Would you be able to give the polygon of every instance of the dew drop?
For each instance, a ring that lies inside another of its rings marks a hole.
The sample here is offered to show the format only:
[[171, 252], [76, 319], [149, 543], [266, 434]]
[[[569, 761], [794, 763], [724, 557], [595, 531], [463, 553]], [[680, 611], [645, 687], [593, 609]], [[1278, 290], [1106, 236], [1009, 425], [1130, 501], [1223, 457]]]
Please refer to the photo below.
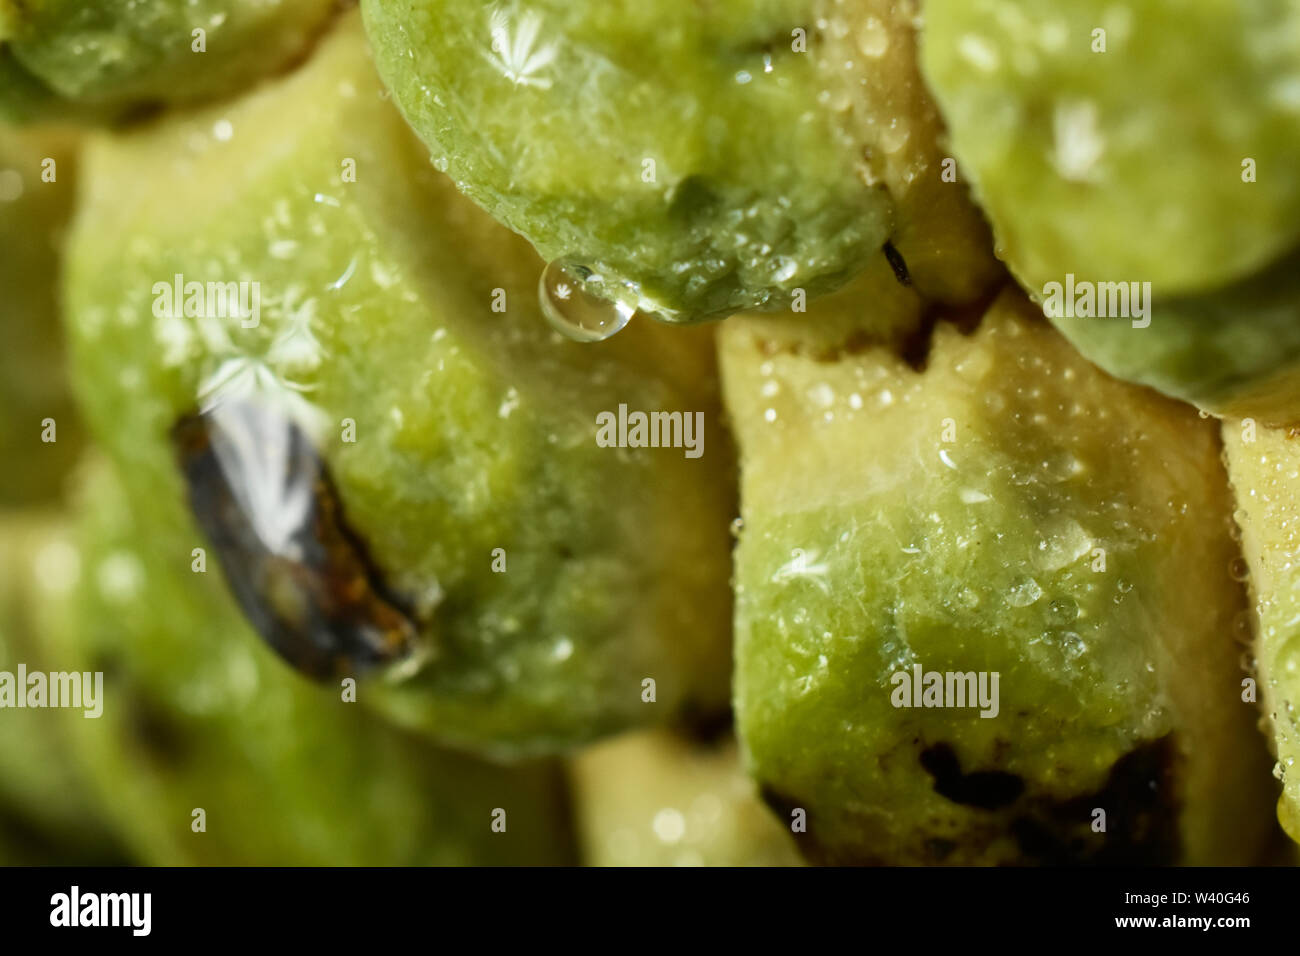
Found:
[[625, 302], [616, 302], [596, 297], [587, 291], [584, 284], [592, 278], [589, 270], [557, 259], [547, 265], [539, 280], [539, 302], [544, 315], [554, 329], [568, 338], [582, 342], [597, 342], [610, 338], [624, 328], [634, 313], [634, 307]]
[[1006, 596], [1006, 604], [1015, 607], [1024, 607], [1034, 604], [1042, 595], [1042, 590], [1039, 584], [1032, 578], [1025, 578], [1011, 587]]
[[1250, 577], [1249, 565], [1243, 557], [1238, 556], [1232, 559], [1229, 565], [1229, 573], [1233, 580], [1240, 582], [1245, 581]]
[[1063, 625], [1070, 624], [1078, 618], [1079, 610], [1078, 603], [1069, 597], [1053, 600], [1049, 606], [1049, 616], [1053, 622]]
[[798, 270], [798, 265], [795, 259], [785, 256], [777, 257], [776, 265], [773, 275], [774, 280], [779, 283], [783, 283], [793, 278], [796, 274]]

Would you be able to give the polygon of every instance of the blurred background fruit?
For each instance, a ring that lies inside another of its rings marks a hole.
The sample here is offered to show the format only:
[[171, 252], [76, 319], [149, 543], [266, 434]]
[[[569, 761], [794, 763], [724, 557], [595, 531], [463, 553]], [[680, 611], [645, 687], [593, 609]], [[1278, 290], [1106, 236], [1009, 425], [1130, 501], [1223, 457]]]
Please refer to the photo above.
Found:
[[339, 4], [334, 0], [134, 0], [130, 2], [86, 3], [76, 0], [0, 0], [0, 107], [0, 118], [35, 119], [45, 118], [114, 119], [141, 108], [198, 100], [232, 93], [290, 65], [303, 57], [318, 34], [325, 29]]
[[[301, 680], [249, 633], [214, 570], [196, 574], [191, 553], [195, 533], [178, 518], [179, 505], [129, 493], [106, 462], [88, 464], [77, 496], [80, 579], [71, 601], [43, 603], [53, 659], [59, 670], [104, 672], [104, 715], [90, 720], [77, 711], [43, 711], [66, 720], [80, 762], [122, 838], [147, 863], [169, 865], [385, 865], [546, 864], [571, 862], [573, 853], [564, 782], [557, 765], [538, 762], [509, 769], [436, 749], [415, 735], [390, 727], [359, 703], [347, 701], [341, 685], [318, 687]], [[496, 811], [504, 811], [504, 832], [493, 830]]]
[[[527, 244], [487, 218], [439, 175], [380, 92], [354, 15], [300, 71], [239, 101], [92, 138], [87, 149], [84, 200], [71, 244], [67, 297], [79, 391], [94, 431], [118, 462], [130, 465], [132, 487], [170, 505], [186, 497], [168, 433], [183, 415], [251, 401], [305, 429], [332, 476], [346, 521], [387, 586], [408, 609], [421, 634], [418, 672], [402, 682], [375, 682], [362, 698], [442, 741], [504, 756], [555, 751], [631, 726], [662, 722], [678, 711], [726, 708], [729, 663], [728, 524], [732, 513], [731, 452], [719, 425], [712, 334], [638, 323], [608, 343], [583, 345], [560, 339], [541, 318], [535, 287], [544, 265]], [[608, 449], [597, 445], [597, 416], [621, 407], [699, 416], [704, 430], [699, 458], [676, 449]], [[237, 316], [170, 316], [155, 305], [177, 274], [187, 281], [258, 283], [261, 314], [254, 328]], [[273, 474], [247, 492], [254, 498], [281, 494]], [[227, 556], [227, 572], [254, 556]]]
[[[994, 229], [998, 252], [1034, 299], [1048, 295], [1047, 283], [1149, 283], [1149, 314], [1138, 329], [1121, 317], [1054, 317], [1054, 321], [1087, 357], [1111, 372], [1221, 414], [1287, 422], [1300, 418], [1300, 330], [1296, 265], [1300, 247], [1300, 55], [1300, 2], [1264, 0], [1244, 8], [1211, 0], [1114, 4], [1101, 0], [1047, 5], [1015, 0], [935, 0], [926, 4], [921, 62], [950, 131], [952, 149]], [[1183, 64], [1212, 64], [1190, 85]]]
[[592, 746], [570, 762], [583, 863], [595, 866], [793, 866], [802, 863], [790, 832], [761, 802], [741, 764], [732, 733], [710, 740], [696, 740], [666, 729], [630, 734]]

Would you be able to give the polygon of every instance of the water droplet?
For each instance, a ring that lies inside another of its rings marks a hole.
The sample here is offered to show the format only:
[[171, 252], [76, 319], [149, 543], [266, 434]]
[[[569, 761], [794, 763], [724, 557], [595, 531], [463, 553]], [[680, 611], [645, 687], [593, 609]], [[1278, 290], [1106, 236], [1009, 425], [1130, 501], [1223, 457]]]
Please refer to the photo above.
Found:
[[1061, 645], [1066, 656], [1071, 659], [1076, 659], [1083, 655], [1087, 650], [1087, 645], [1078, 633], [1073, 631], [1068, 631], [1061, 635]]
[[786, 256], [781, 256], [776, 259], [776, 267], [773, 273], [773, 279], [780, 284], [791, 279], [796, 275], [798, 268], [797, 262], [794, 258]]
[[603, 341], [622, 330], [635, 312], [635, 308], [626, 302], [615, 302], [600, 298], [587, 291], [585, 284], [593, 278], [589, 270], [557, 259], [548, 265], [539, 280], [539, 300], [541, 308], [550, 325], [563, 335], [576, 341], [587, 342]]
[[1242, 556], [1237, 556], [1232, 559], [1229, 565], [1229, 573], [1233, 580], [1241, 582], [1247, 580], [1250, 575], [1250, 570], [1247, 561]]
[[1070, 597], [1054, 599], [1049, 606], [1049, 617], [1056, 623], [1062, 625], [1072, 623], [1079, 616], [1079, 608], [1077, 602]]
[[1042, 537], [1038, 541], [1032, 557], [1035, 566], [1044, 571], [1055, 571], [1068, 566], [1089, 553], [1092, 546], [1092, 539], [1077, 521], [1070, 519], [1050, 519]]
[[738, 537], [743, 529], [744, 527], [744, 519], [741, 517], [736, 517], [730, 524], [730, 532], [733, 537]]
[[1040, 599], [1043, 593], [1041, 588], [1033, 578], [1026, 578], [1016, 583], [1008, 592], [1006, 599], [1007, 604], [1014, 607], [1023, 607], [1031, 605]]

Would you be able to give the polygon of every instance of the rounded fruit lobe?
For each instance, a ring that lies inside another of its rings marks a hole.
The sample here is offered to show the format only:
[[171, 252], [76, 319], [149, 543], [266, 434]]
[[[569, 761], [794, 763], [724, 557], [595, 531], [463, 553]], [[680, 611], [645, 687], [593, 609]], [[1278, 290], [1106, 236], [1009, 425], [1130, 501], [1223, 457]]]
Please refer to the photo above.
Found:
[[[80, 387], [93, 428], [118, 461], [131, 463], [132, 486], [171, 503], [187, 497], [168, 436], [179, 419], [196, 411], [253, 402], [293, 420], [324, 465], [350, 539], [376, 572], [371, 582], [412, 618], [420, 646], [394, 680], [368, 683], [360, 699], [443, 741], [507, 756], [560, 750], [626, 727], [661, 721], [683, 706], [723, 706], [729, 674], [729, 519], [733, 511], [732, 458], [719, 424], [712, 333], [637, 322], [608, 342], [586, 345], [564, 341], [547, 327], [536, 298], [543, 265], [528, 244], [483, 214], [434, 169], [373, 76], [358, 19], [353, 15], [301, 70], [232, 104], [169, 117], [126, 133], [96, 135], [87, 153], [84, 201], [72, 240], [66, 298]], [[681, 413], [704, 423], [698, 458], [679, 448], [610, 448], [597, 445], [599, 414], [635, 411]], [[247, 312], [213, 307], [183, 291], [187, 283], [245, 283]], [[291, 587], [264, 592], [280, 618], [293, 618]], [[241, 489], [256, 502], [277, 501], [281, 487], [253, 480]], [[302, 581], [293, 566], [268, 582]], [[313, 483], [309, 500], [319, 505], [332, 498]], [[655, 682], [654, 703], [643, 701], [646, 680]], [[284, 509], [268, 507], [273, 531]]]
[[[60, 711], [79, 761], [116, 829], [141, 861], [150, 865], [487, 865], [569, 863], [572, 855], [562, 777], [556, 764], [539, 762], [508, 769], [436, 748], [423, 739], [390, 726], [358, 703], [348, 701], [340, 684], [320, 687], [299, 680], [252, 637], [211, 567], [196, 573], [192, 549], [199, 537], [175, 501], [159, 500], [144, 489], [129, 490], [116, 471], [97, 459], [86, 468], [77, 493], [79, 580], [69, 600], [45, 603], [52, 659], [59, 670], [103, 672], [102, 715], [88, 720], [78, 711]], [[505, 832], [493, 830], [494, 811], [505, 810]]]
[[793, 354], [762, 355], [744, 318], [725, 324], [721, 337], [725, 395], [741, 452], [743, 525], [736, 555], [736, 722], [749, 767], [769, 802], [783, 813], [806, 809], [808, 832], [795, 838], [812, 859], [838, 863], [1250, 862], [1270, 827], [1268, 776], [1251, 704], [1242, 703], [1232, 625], [1245, 597], [1228, 569], [1236, 550], [1229, 532], [1230, 505], [1213, 426], [1184, 406], [1109, 378], [1082, 359], [1017, 293], [1007, 292], [969, 334], [940, 322], [919, 371], [884, 347], [824, 362]]
[[[892, 236], [923, 292], [945, 300], [972, 294], [952, 276], [988, 280], [995, 272], [984, 225], [959, 186], [942, 181], [936, 136], [939, 121], [913, 63], [913, 25], [901, 8], [881, 0], [774, 0], [704, 4], [594, 0], [528, 0], [487, 7], [471, 0], [419, 0], [397, 3], [363, 2], [363, 13], [379, 70], [405, 116], [461, 190], [536, 246], [546, 259], [567, 262], [589, 291], [675, 322], [719, 317], [743, 308], [784, 308], [798, 289], [813, 297], [841, 285], [875, 259]], [[968, 268], [940, 269], [939, 250]], [[871, 31], [871, 44], [859, 47], [861, 31]]]
[[[949, 128], [953, 149], [993, 227], [999, 255], [1034, 299], [1048, 298], [1050, 283], [1106, 288], [1113, 284], [1145, 290], [1146, 315], [1130, 308], [1106, 318], [1049, 312], [1052, 320], [1085, 355], [1113, 374], [1188, 401], [1216, 414], [1290, 423], [1300, 417], [1300, 287], [1296, 279], [1300, 242], [1300, 133], [1300, 2], [1268, 0], [1243, 7], [1207, 0], [1117, 4], [1095, 0], [1051, 7], [1018, 0], [936, 0], [927, 5], [921, 62]], [[1189, 61], [1204, 65], [1196, 85], [1184, 82]]]
[[[1300, 68], [1300, 5], [1293, 0], [1266, 0], [1243, 7], [1211, 0], [1168, 0], [1123, 4], [1092, 0], [1051, 7], [1020, 0], [932, 0], [926, 4], [921, 63], [947, 122], [954, 150], [994, 228], [1002, 256], [1031, 290], [1071, 272], [1089, 278], [1150, 280], [1159, 295], [1172, 296], [1212, 290], [1262, 269], [1300, 241], [1300, 183], [1291, 173], [1300, 161], [1300, 98], [1295, 84]], [[1185, 82], [1188, 59], [1203, 66], [1194, 85]], [[1256, 163], [1256, 181], [1242, 181], [1245, 158]]]
[[183, 103], [230, 94], [273, 72], [286, 68], [303, 54], [335, 13], [335, 0], [133, 0], [129, 2], [89, 3], [79, 0], [1, 0], [0, 9], [0, 117], [60, 116], [83, 119], [112, 119], [132, 109], [162, 103]]
[[1300, 844], [1300, 711], [1300, 627], [1300, 577], [1293, 563], [1300, 531], [1300, 454], [1294, 430], [1265, 428], [1252, 421], [1225, 420], [1222, 429], [1229, 474], [1238, 504], [1235, 518], [1240, 527], [1257, 629], [1253, 651], [1260, 696], [1273, 738], [1277, 762], [1274, 772], [1283, 782], [1283, 794], [1278, 805], [1278, 819], [1290, 837]]

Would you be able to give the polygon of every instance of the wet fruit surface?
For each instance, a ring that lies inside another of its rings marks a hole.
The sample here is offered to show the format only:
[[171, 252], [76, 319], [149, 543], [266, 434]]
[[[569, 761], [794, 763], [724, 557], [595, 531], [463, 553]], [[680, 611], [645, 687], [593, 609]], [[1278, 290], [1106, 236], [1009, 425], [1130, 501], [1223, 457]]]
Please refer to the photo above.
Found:
[[[993, 271], [986, 232], [960, 186], [943, 181], [934, 135], [939, 120], [914, 68], [913, 22], [901, 6], [868, 0], [698, 4], [530, 0], [486, 7], [470, 0], [362, 4], [377, 64], [399, 107], [433, 153], [433, 162], [485, 209], [533, 242], [545, 257], [581, 265], [587, 291], [672, 321], [694, 321], [752, 307], [787, 308], [796, 289], [812, 296], [833, 289], [873, 262], [892, 233], [927, 291], [940, 299], [968, 298]], [[933, 256], [945, 249], [950, 268], [938, 269]]]
[[[939, 0], [926, 7], [922, 63], [951, 132], [951, 146], [994, 228], [998, 252], [1034, 299], [1046, 299], [1052, 283], [1091, 288], [1107, 304], [1047, 313], [1084, 355], [1114, 375], [1155, 388], [1219, 415], [1256, 417], [1284, 425], [1300, 419], [1297, 259], [1300, 246], [1300, 104], [1300, 5], [1290, 0], [1266, 0], [1243, 9], [1214, 2], [1074, 3], [1065, 7], [1008, 0]], [[1179, 67], [1194, 49], [1197, 62], [1214, 64], [1197, 84], [1187, 84]]]
[[[970, 333], [940, 322], [918, 369], [884, 348], [868, 348], [826, 361], [784, 352], [766, 355], [743, 317], [724, 326], [722, 351], [727, 400], [741, 449], [743, 523], [737, 553], [737, 721], [750, 767], [781, 815], [803, 808], [814, 858], [830, 862], [935, 863], [1248, 860], [1271, 822], [1252, 706], [1241, 700], [1231, 625], [1245, 598], [1228, 568], [1235, 549], [1229, 530], [1230, 505], [1212, 425], [1177, 404], [1107, 378], [1086, 363], [1015, 292], [1007, 292]], [[918, 688], [925, 673], [965, 675], [961, 697], [926, 705]], [[1221, 795], [1217, 782], [1224, 775], [1256, 783]], [[1104, 832], [1092, 829], [1097, 808], [1110, 820]]]
[[1300, 450], [1294, 430], [1258, 428], [1256, 423], [1228, 420], [1222, 426], [1229, 473], [1237, 497], [1238, 509], [1234, 517], [1240, 526], [1256, 620], [1256, 641], [1250, 655], [1257, 663], [1257, 675], [1267, 728], [1273, 736], [1276, 761], [1273, 774], [1283, 782], [1284, 792], [1279, 807], [1279, 819], [1290, 836], [1300, 843], [1300, 771], [1295, 764], [1300, 755], [1300, 598], [1300, 579], [1294, 557], [1300, 544], [1300, 509], [1296, 508], [1300, 489]]
[[[379, 88], [354, 16], [302, 70], [239, 101], [96, 137], [87, 152], [88, 187], [72, 243], [66, 295], [82, 396], [105, 446], [159, 499], [181, 502], [185, 495], [168, 433], [189, 412], [237, 402], [270, 403], [302, 430], [327, 469], [347, 521], [387, 588], [419, 621], [422, 668], [400, 683], [376, 682], [364, 701], [439, 739], [504, 754], [558, 750], [624, 727], [659, 722], [692, 700], [723, 706], [728, 690], [730, 450], [719, 420], [711, 333], [636, 322], [606, 343], [570, 343], [549, 328], [536, 295], [545, 264], [526, 243], [483, 215], [436, 171]], [[598, 446], [597, 416], [621, 408], [703, 416], [703, 454], [689, 459], [683, 449]], [[239, 292], [208, 306], [206, 293], [190, 300], [188, 285]], [[642, 700], [646, 679], [655, 685], [653, 703]], [[285, 489], [273, 481], [262, 491], [281, 498]]]

